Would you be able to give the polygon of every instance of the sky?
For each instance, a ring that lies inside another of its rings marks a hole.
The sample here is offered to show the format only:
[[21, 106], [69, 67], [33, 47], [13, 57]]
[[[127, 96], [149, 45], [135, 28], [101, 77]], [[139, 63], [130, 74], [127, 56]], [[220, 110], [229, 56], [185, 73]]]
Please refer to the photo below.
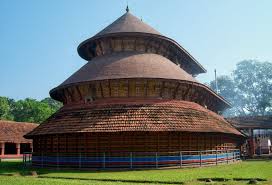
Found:
[[221, 0], [167, 0], [76, 0], [48, 0], [44, 1], [30, 0], [0, 0], [0, 96], [6, 96], [17, 100], [29, 97], [39, 100], [49, 96], [49, 90], [57, 86], [86, 63], [77, 53], [77, 47], [80, 43], [98, 32], [125, 13], [127, 2], [131, 13], [140, 18], [164, 35], [175, 40], [181, 45], [203, 65], [207, 72], [196, 77], [200, 82], [205, 83], [214, 79], [214, 69], [217, 69], [218, 75], [230, 75], [235, 68], [236, 63], [248, 59], [256, 59], [260, 61], [272, 61], [272, 0], [266, 0], [229, 0], [225, 1]]

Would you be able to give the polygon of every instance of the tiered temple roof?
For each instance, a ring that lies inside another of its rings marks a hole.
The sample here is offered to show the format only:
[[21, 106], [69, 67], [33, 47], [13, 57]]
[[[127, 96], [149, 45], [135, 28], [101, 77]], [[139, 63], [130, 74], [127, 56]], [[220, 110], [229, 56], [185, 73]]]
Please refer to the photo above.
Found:
[[241, 134], [220, 116], [216, 113], [231, 106], [225, 99], [218, 95], [208, 87], [198, 82], [193, 76], [206, 71], [184, 48], [173, 40], [163, 35], [128, 12], [94, 36], [80, 44], [78, 48], [78, 54], [89, 62], [80, 69], [59, 86], [50, 91], [51, 97], [64, 103], [64, 107], [33, 131], [25, 137], [29, 138], [40, 135], [88, 132], [110, 132], [133, 131], [161, 131], [226, 133], [241, 136]]

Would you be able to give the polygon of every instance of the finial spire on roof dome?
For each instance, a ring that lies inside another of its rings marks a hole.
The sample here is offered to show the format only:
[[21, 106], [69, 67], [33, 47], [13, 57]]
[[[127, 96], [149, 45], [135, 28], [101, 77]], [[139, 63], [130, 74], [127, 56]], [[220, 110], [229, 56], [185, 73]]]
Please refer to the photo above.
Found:
[[127, 4], [126, 8], [126, 12], [129, 12], [129, 8]]

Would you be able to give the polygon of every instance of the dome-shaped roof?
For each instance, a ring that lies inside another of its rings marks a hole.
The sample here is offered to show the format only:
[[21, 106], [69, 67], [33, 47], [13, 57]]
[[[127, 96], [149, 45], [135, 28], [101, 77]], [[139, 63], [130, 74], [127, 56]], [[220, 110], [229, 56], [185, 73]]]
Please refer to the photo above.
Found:
[[144, 23], [144, 22], [128, 12], [127, 12], [111, 24], [95, 35], [96, 36], [100, 36], [113, 33], [130, 32], [135, 32], [148, 33], [152, 34], [161, 35], [160, 33], [150, 26]]
[[190, 81], [197, 82], [196, 79], [187, 73], [177, 65], [172, 62], [166, 58], [160, 55], [149, 53], [145, 53], [134, 51], [129, 52], [118, 52], [94, 58], [92, 61], [86, 64], [60, 85], [62, 86], [75, 83], [91, 81], [98, 80], [113, 79], [132, 78], [151, 78], [172, 79]]

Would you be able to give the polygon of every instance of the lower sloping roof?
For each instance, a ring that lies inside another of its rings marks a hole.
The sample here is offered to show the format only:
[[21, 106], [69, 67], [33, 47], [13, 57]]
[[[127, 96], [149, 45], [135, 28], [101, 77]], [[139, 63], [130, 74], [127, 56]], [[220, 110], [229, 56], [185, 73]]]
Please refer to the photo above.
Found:
[[99, 100], [94, 103], [90, 104], [67, 106], [67, 105], [60, 109], [59, 111], [38, 127], [24, 137], [31, 138], [37, 135], [42, 135], [68, 133], [95, 132], [121, 132], [125, 131], [129, 132], [138, 131], [168, 131], [191, 132], [215, 132], [239, 135], [242, 134], [224, 120], [224, 118], [209, 110], [193, 102], [173, 100], [149, 100], [121, 99], [113, 100]]
[[38, 126], [38, 124], [21, 122], [17, 122], [4, 120], [0, 120], [0, 143], [3, 142], [23, 143], [31, 143], [31, 140], [27, 139], [26, 140], [23, 136]]
[[237, 128], [241, 128], [240, 129], [244, 128], [248, 128], [265, 129], [272, 129], [272, 115], [268, 116], [268, 115], [266, 116], [246, 116], [238, 117], [228, 118], [227, 120], [233, 125]]

